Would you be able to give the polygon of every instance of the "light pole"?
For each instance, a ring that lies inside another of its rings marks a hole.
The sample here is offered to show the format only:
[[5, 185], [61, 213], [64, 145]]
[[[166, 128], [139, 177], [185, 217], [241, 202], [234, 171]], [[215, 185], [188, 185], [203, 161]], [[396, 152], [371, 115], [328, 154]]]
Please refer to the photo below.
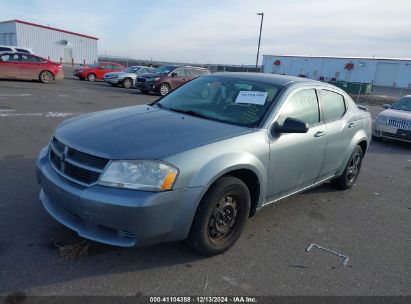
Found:
[[259, 33], [258, 47], [256, 61], [256, 70], [258, 67], [258, 63], [260, 47], [261, 37], [263, 21], [264, 17], [264, 13], [258, 13], [256, 14], [261, 16], [260, 32]]

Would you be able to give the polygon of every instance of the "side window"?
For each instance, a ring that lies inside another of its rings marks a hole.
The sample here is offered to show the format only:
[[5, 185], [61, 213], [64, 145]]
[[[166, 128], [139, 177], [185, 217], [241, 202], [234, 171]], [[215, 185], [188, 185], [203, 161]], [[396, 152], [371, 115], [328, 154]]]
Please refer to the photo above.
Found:
[[123, 67], [119, 65], [113, 65], [113, 69], [116, 70], [124, 70], [124, 67]]
[[315, 125], [313, 124], [319, 123], [320, 119], [318, 102], [316, 93], [314, 89], [305, 89], [295, 93], [287, 100], [285, 105], [282, 107], [279, 120], [278, 121], [279, 124], [282, 124], [286, 118], [293, 118], [298, 119], [310, 125]]
[[102, 64], [99, 68], [103, 70], [111, 70], [112, 68], [112, 66], [108, 64], [104, 64], [103, 66]]
[[12, 49], [5, 47], [0, 47], [0, 52], [8, 51], [12, 51]]
[[191, 78], [195, 78], [199, 76], [199, 74], [197, 70], [193, 69], [187, 69], [186, 72], [188, 77]]
[[26, 62], [38, 62], [38, 59], [37, 61], [36, 57], [30, 55], [26, 55], [25, 54], [21, 55], [21, 61]]
[[177, 75], [179, 77], [186, 77], [186, 75], [185, 70], [181, 68], [182, 69], [177, 69], [174, 71]]
[[342, 117], [346, 111], [346, 107], [345, 103], [344, 98], [343, 96], [337, 93], [331, 91], [325, 90], [320, 90], [320, 94], [323, 106], [324, 114], [325, 121], [329, 121], [336, 120]]

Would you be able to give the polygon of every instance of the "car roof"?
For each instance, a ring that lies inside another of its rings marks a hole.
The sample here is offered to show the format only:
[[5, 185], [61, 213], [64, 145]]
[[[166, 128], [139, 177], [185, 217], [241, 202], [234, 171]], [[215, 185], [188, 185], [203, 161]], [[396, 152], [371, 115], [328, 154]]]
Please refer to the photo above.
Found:
[[221, 77], [233, 77], [241, 79], [247, 79], [264, 82], [270, 83], [281, 86], [285, 86], [291, 83], [297, 83], [304, 84], [302, 83], [312, 84], [316, 83], [323, 84], [325, 83], [314, 80], [305, 78], [292, 76], [276, 74], [259, 73], [253, 72], [218, 72], [211, 75], [211, 77], [215, 75]]

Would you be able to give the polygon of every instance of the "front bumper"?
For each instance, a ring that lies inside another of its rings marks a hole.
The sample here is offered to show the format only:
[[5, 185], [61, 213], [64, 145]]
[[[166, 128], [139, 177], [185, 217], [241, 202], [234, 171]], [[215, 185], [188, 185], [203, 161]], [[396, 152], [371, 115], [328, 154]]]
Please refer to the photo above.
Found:
[[391, 139], [399, 141], [411, 143], [411, 130], [404, 130], [393, 127], [375, 123], [374, 127], [373, 128], [373, 136], [380, 138], [384, 138]]
[[136, 82], [135, 85], [136, 88], [140, 90], [143, 90], [152, 92], [156, 92], [158, 91], [158, 87], [156, 83], [154, 82]]
[[104, 81], [111, 84], [118, 84], [122, 82], [120, 79], [121, 78], [104, 78]]
[[83, 187], [69, 181], [57, 174], [51, 166], [47, 154], [47, 147], [41, 151], [37, 164], [37, 177], [41, 186], [40, 199], [44, 207], [50, 215], [62, 224], [75, 231], [82, 237], [111, 245], [127, 247], [145, 245], [168, 241], [182, 240], [187, 237], [203, 187], [189, 188], [165, 192], [151, 192], [120, 189], [101, 186]]

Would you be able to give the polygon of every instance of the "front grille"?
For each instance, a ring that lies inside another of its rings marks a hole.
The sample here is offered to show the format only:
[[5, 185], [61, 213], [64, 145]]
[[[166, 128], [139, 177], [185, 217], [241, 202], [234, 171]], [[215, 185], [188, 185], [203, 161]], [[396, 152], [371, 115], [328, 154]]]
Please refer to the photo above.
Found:
[[137, 77], [137, 82], [146, 82], [146, 78], [141, 77]]
[[69, 147], [60, 142], [54, 137], [51, 142], [51, 146], [49, 150], [49, 157], [55, 171], [56, 171], [67, 179], [85, 186], [88, 186], [98, 181], [100, 175], [107, 164], [109, 160], [99, 157], [84, 153]]
[[404, 130], [408, 130], [407, 131], [411, 130], [411, 121], [409, 121], [397, 120], [389, 118], [387, 124], [389, 126]]

